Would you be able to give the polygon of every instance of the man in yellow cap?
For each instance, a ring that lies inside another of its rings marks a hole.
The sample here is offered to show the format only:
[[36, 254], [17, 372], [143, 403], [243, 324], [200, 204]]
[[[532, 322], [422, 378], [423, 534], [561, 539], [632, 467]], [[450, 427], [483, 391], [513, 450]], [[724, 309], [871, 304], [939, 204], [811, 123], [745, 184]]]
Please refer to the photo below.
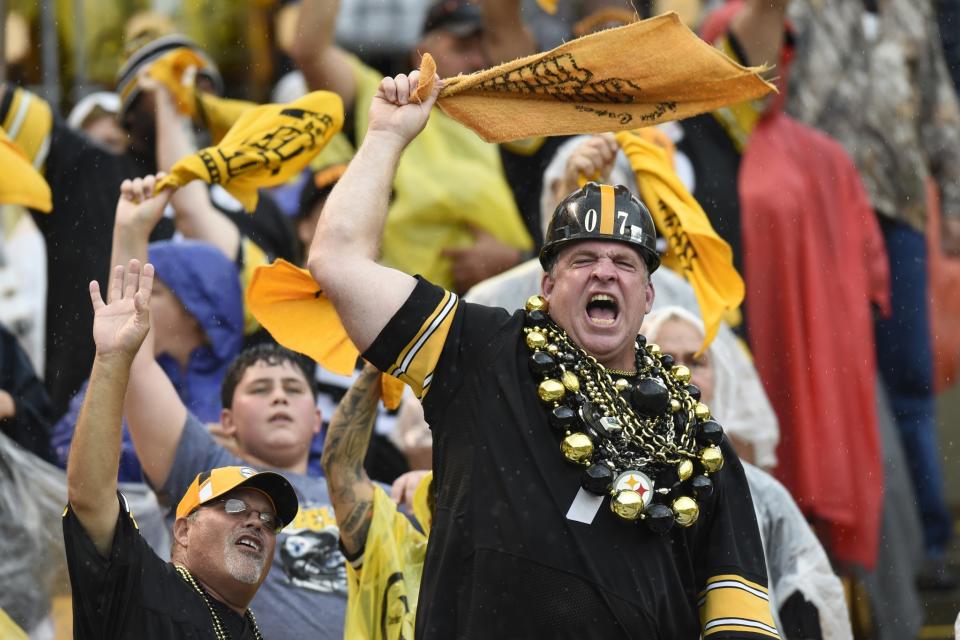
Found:
[[[262, 343], [244, 350], [228, 367], [221, 386], [221, 411], [219, 425], [212, 431], [190, 412], [154, 356], [154, 331], [149, 332], [129, 367], [129, 378], [122, 398], [124, 415], [145, 476], [164, 504], [174, 504], [186, 493], [199, 473], [221, 467], [249, 465], [281, 472], [297, 493], [301, 510], [277, 538], [274, 552], [275, 568], [260, 587], [252, 604], [264, 636], [291, 640], [338, 640], [343, 637], [343, 616], [347, 590], [345, 565], [337, 543], [339, 533], [324, 478], [308, 474], [309, 448], [323, 421], [315, 397], [310, 368], [302, 357], [273, 343]], [[154, 175], [124, 183], [117, 206], [111, 262], [119, 265], [135, 259], [146, 263], [148, 255], [146, 229], [151, 228], [171, 197], [167, 189], [157, 193]], [[126, 224], [135, 219], [147, 224]], [[156, 322], [164, 321], [155, 313]]]
[[68, 503], [63, 516], [64, 541], [73, 592], [74, 630], [75, 638], [261, 638], [256, 620], [248, 606], [271, 568], [277, 533], [294, 519], [298, 510], [297, 494], [282, 475], [238, 466], [212, 469], [197, 475], [179, 503], [173, 529], [172, 563], [163, 562], [141, 537], [135, 521], [117, 487], [122, 409], [132, 362], [150, 327], [149, 308], [154, 276], [153, 266], [132, 259], [125, 268], [118, 265], [110, 276], [108, 303], [103, 302], [97, 282], [90, 283], [90, 294], [95, 313], [93, 335], [97, 349], [88, 392], [81, 412], [68, 465]]
[[420, 73], [383, 78], [369, 111], [370, 128], [354, 159], [328, 199], [310, 251], [309, 269], [334, 305], [354, 343], [374, 366], [405, 381], [420, 396], [434, 436], [435, 507], [416, 613], [417, 639], [454, 637], [748, 639], [780, 638], [770, 611], [766, 570], [756, 520], [742, 465], [690, 380], [690, 372], [637, 334], [655, 296], [649, 276], [660, 264], [651, 212], [622, 186], [589, 184], [567, 196], [555, 211], [540, 257], [545, 270], [539, 295], [513, 316], [501, 309], [461, 303], [455, 293], [375, 262], [394, 174], [404, 150], [425, 126], [438, 91], [420, 103], [413, 99]]

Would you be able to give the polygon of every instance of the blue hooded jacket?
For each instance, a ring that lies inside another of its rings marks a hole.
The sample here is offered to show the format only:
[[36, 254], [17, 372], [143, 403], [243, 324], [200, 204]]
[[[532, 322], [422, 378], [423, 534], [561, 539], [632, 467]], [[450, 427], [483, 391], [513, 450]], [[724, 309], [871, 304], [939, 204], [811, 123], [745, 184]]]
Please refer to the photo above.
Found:
[[[193, 350], [185, 369], [181, 369], [173, 358], [165, 354], [157, 355], [157, 361], [170, 379], [187, 409], [203, 422], [219, 422], [221, 409], [220, 387], [227, 368], [242, 348], [244, 322], [242, 294], [238, 267], [213, 245], [193, 240], [155, 242], [149, 246], [148, 258], [156, 270], [156, 276], [168, 287], [203, 330], [207, 339], [205, 343]], [[74, 431], [87, 387], [86, 382], [71, 401], [67, 412], [54, 427], [53, 443], [59, 464], [65, 468]], [[143, 482], [143, 474], [124, 420], [119, 481]]]

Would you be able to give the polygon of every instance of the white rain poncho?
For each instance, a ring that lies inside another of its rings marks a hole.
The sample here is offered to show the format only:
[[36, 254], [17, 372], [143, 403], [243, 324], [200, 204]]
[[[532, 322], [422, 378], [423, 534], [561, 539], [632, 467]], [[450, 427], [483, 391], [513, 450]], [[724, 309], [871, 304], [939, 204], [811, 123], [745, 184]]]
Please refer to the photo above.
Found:
[[[824, 640], [853, 640], [842, 584], [834, 572], [825, 551], [787, 489], [768, 473], [744, 461], [743, 465], [750, 489], [763, 545], [769, 581], [772, 609], [776, 618], [781, 605], [797, 592], [816, 607]], [[714, 372], [715, 388], [713, 397], [707, 400], [713, 415], [730, 432], [731, 416], [742, 414], [744, 408], [731, 403], [751, 403], [751, 399], [744, 396], [741, 388], [745, 381], [738, 377], [740, 373], [730, 366], [730, 360], [718, 340], [708, 348], [709, 360]], [[642, 330], [651, 340], [656, 341], [662, 327], [668, 320], [678, 320], [689, 323], [702, 337], [704, 329], [702, 322], [685, 308], [667, 307], [650, 315]]]
[[757, 517], [766, 560], [773, 612], [776, 617], [780, 605], [798, 592], [817, 608], [823, 640], [853, 640], [842, 582], [833, 572], [825, 551], [786, 488], [770, 475], [744, 461], [743, 466], [750, 488]]

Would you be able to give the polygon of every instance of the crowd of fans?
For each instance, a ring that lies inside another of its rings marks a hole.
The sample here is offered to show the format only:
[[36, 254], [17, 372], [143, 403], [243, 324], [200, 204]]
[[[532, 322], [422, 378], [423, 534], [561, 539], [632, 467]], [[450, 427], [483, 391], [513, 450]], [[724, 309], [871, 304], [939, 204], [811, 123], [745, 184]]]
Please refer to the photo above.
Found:
[[[947, 562], [954, 520], [946, 502], [934, 394], [950, 385], [960, 359], [960, 331], [945, 318], [960, 249], [959, 2], [927, 0], [540, 1], [502, 0], [300, 0], [296, 2], [208, 3], [209, 16], [187, 9], [119, 15], [113, 7], [85, 28], [110, 44], [70, 41], [67, 49], [100, 53], [79, 99], [52, 105], [37, 93], [38, 42], [7, 63], [0, 95], [0, 125], [51, 187], [52, 209], [48, 214], [7, 203], [0, 210], [0, 454], [0, 637], [115, 636], [132, 601], [124, 585], [136, 571], [157, 574], [158, 602], [181, 577], [203, 597], [157, 637], [216, 622], [217, 637], [410, 637], [433, 511], [433, 438], [418, 396], [407, 389], [397, 409], [378, 404], [376, 371], [360, 359], [348, 377], [277, 344], [253, 313], [247, 293], [258, 269], [281, 259], [307, 269], [324, 206], [370, 132], [369, 108], [385, 76], [417, 68], [428, 51], [445, 79], [553, 48], [561, 42], [674, 9], [705, 40], [742, 65], [760, 67], [778, 93], [647, 130], [640, 138], [666, 160], [650, 170], [620, 134], [561, 136], [492, 144], [437, 110], [399, 158], [380, 244], [379, 263], [425, 279], [472, 302], [516, 311], [540, 291], [545, 269], [537, 257], [555, 209], [587, 179], [623, 186], [654, 210], [651, 180], [671, 179], [701, 205], [716, 233], [728, 244], [747, 291], [741, 307], [728, 311], [710, 348], [697, 296], [681, 270], [661, 267], [650, 278], [656, 295], [641, 334], [686, 368], [743, 464], [763, 545], [773, 617], [782, 638], [913, 638], [924, 621], [919, 591], [957, 589], [956, 569]], [[219, 140], [226, 115], [202, 108], [185, 115], [175, 91], [147, 73], [163, 55], [180, 49], [193, 53], [196, 91], [235, 101], [286, 103], [321, 89], [340, 96], [345, 126], [303, 172], [279, 186], [262, 189], [251, 216], [227, 189], [198, 182], [158, 193], [156, 183], [182, 158]], [[404, 611], [377, 609], [377, 579], [398, 561], [411, 596]], [[238, 513], [269, 533], [245, 537], [227, 530]], [[224, 539], [234, 548], [218, 566], [197, 550]], [[36, 10], [13, 3], [10, 23], [37, 21]], [[230, 575], [246, 586], [219, 587]], [[63, 83], [79, 71], [64, 64]], [[117, 607], [103, 615], [105, 593]]]

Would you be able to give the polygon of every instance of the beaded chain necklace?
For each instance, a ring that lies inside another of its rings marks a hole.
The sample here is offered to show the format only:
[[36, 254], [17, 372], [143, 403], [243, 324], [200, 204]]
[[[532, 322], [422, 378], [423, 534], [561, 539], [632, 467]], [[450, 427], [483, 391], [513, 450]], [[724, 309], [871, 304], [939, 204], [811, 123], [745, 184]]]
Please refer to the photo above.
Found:
[[699, 501], [709, 498], [714, 488], [709, 476], [723, 468], [724, 458], [719, 446], [723, 433], [721, 425], [712, 419], [708, 407], [699, 401], [701, 390], [689, 383], [691, 374], [686, 366], [674, 364], [673, 358], [639, 335], [636, 341], [636, 373], [609, 369], [581, 349], [548, 317], [546, 299], [535, 295], [526, 302], [525, 343], [532, 352], [529, 362], [532, 373], [540, 378], [537, 395], [548, 408], [549, 422], [561, 437], [561, 453], [568, 462], [585, 467], [580, 486], [595, 495], [610, 496], [610, 509], [625, 521], [644, 521], [653, 532], [666, 533], [676, 523], [685, 528], [694, 524], [699, 516]]
[[[210, 601], [208, 594], [201, 588], [192, 574], [188, 569], [181, 565], [177, 564], [175, 568], [180, 575], [203, 599], [210, 613], [212, 620], [214, 633], [217, 640], [229, 640], [230, 636], [226, 632], [219, 617]], [[258, 640], [264, 640], [261, 634], [252, 610], [248, 608], [245, 613], [245, 615], [253, 631], [254, 637]]]

